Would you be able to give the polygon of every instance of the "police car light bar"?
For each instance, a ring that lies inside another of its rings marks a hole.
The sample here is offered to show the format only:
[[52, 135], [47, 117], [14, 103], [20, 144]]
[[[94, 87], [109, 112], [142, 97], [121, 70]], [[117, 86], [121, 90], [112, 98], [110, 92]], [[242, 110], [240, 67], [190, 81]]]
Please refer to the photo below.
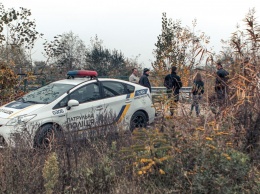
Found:
[[89, 77], [94, 78], [92, 77], [97, 77], [97, 75], [98, 75], [96, 71], [82, 70], [75, 70], [71, 71], [68, 71], [67, 75], [67, 79], [73, 78], [72, 79], [76, 77], [82, 77], [80, 78], [85, 77]]

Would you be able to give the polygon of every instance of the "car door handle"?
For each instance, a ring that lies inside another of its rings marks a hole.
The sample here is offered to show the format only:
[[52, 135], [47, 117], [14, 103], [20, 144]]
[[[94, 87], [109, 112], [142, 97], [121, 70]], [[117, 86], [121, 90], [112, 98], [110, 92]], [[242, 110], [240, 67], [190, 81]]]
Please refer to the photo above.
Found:
[[129, 99], [128, 99], [124, 102], [127, 103], [131, 103], [133, 101]]
[[59, 117], [64, 117], [66, 115], [59, 115]]
[[98, 106], [97, 105], [96, 110], [102, 110], [103, 108], [103, 106]]

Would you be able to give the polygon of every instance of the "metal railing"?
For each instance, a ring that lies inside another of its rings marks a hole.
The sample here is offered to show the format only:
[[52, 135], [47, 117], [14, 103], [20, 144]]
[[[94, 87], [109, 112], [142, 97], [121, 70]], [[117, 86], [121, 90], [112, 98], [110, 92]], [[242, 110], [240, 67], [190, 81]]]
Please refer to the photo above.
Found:
[[[191, 93], [192, 87], [183, 87], [179, 90], [180, 92], [180, 98], [182, 99], [186, 99], [190, 100], [191, 98]], [[152, 97], [155, 97], [166, 93], [167, 90], [166, 87], [152, 87], [151, 90]]]
[[[167, 91], [166, 87], [152, 87], [152, 94], [161, 93], [166, 93], [166, 89]], [[183, 93], [190, 93], [192, 88], [193, 87], [182, 87], [179, 91]]]

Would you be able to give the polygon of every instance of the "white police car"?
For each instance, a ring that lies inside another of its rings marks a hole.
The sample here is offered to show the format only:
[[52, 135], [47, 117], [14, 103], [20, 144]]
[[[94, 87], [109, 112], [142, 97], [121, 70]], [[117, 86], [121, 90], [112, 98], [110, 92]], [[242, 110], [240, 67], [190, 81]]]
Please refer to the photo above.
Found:
[[154, 121], [155, 113], [155, 109], [153, 106], [149, 89], [140, 85], [117, 79], [97, 78], [97, 74], [95, 71], [79, 70], [67, 72], [68, 78], [60, 81], [53, 82], [27, 94], [17, 100], [0, 107], [0, 146], [18, 146], [18, 141], [24, 141], [30, 146], [40, 146], [48, 142], [50, 132], [76, 132], [87, 132], [110, 125], [117, 126], [121, 125], [126, 130], [132, 130], [138, 127], [144, 127]]

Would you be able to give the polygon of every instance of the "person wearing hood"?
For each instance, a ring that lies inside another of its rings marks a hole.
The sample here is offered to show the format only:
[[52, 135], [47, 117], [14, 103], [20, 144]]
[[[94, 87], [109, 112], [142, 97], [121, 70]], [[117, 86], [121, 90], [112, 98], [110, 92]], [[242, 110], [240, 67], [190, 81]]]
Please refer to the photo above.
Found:
[[173, 98], [174, 103], [171, 103], [170, 107], [170, 111], [172, 117], [177, 109], [177, 103], [179, 100], [179, 91], [182, 86], [182, 82], [180, 76], [177, 75], [176, 70], [177, 72], [177, 68], [176, 66], [172, 66], [171, 70], [171, 74], [166, 75], [164, 79], [164, 86], [165, 86], [167, 90], [166, 91], [167, 94], [169, 99]]
[[139, 84], [145, 87], [149, 88], [150, 94], [151, 92], [151, 87], [150, 82], [148, 78], [150, 71], [148, 68], [144, 68], [143, 73], [144, 74], [140, 77]]
[[182, 86], [182, 82], [180, 76], [177, 75], [176, 70], [177, 72], [177, 68], [176, 66], [172, 66], [171, 70], [171, 74], [166, 75], [164, 79], [164, 85], [167, 89], [168, 98], [172, 98], [170, 97], [174, 96], [174, 101], [177, 102], [179, 101], [179, 91]]

